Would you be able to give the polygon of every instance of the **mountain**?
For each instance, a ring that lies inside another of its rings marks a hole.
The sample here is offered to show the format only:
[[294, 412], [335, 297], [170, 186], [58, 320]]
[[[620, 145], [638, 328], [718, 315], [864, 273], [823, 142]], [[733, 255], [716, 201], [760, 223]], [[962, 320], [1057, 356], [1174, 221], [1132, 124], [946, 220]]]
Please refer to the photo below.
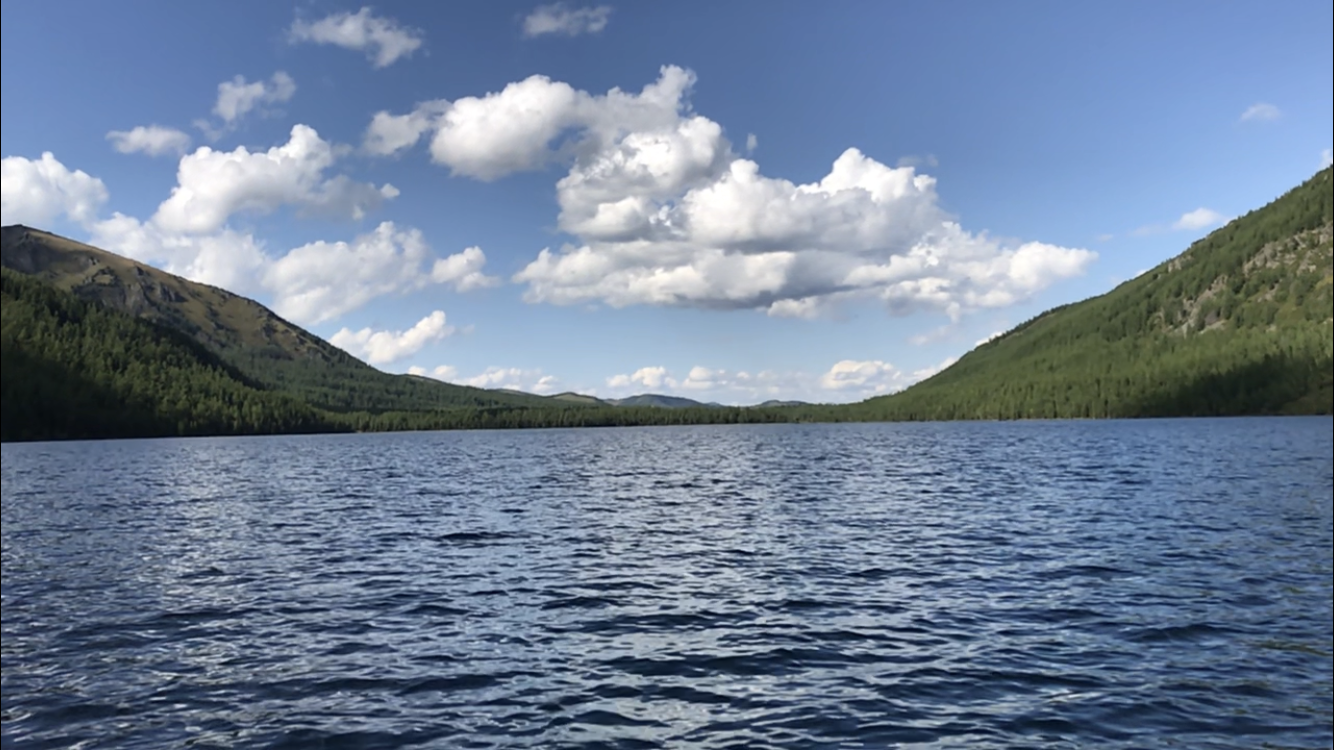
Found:
[[716, 404], [706, 404], [688, 398], [657, 394], [641, 394], [619, 399], [606, 400], [606, 403], [621, 407], [653, 407], [678, 409], [683, 408], [709, 408], [716, 407]]
[[383, 373], [284, 319], [258, 303], [215, 287], [190, 281], [118, 255], [33, 228], [17, 225], [0, 228], [0, 265], [35, 278], [83, 299], [187, 334], [259, 386], [287, 393], [317, 408], [337, 412], [366, 411], [413, 411], [460, 407], [524, 406], [539, 407], [550, 403], [545, 397], [452, 385], [430, 379]]
[[703, 403], [692, 399], [661, 394], [640, 394], [618, 399], [599, 399], [595, 397], [572, 392], [568, 392], [551, 396], [550, 399], [569, 404], [582, 404], [592, 406], [631, 407], [647, 407], [677, 409], [706, 408], [727, 408], [723, 405], [715, 402]]
[[758, 404], [751, 408], [769, 408], [792, 407], [799, 407], [812, 406], [812, 403], [796, 400], [768, 400]]
[[0, 362], [0, 440], [276, 433], [332, 431], [340, 428], [308, 406], [282, 394], [267, 392], [191, 337], [180, 332], [77, 297], [34, 278], [0, 268], [0, 349], [4, 350]]
[[1334, 180], [1327, 168], [1266, 206], [1234, 220], [1195, 243], [1182, 253], [1099, 297], [1050, 310], [970, 352], [946, 370], [895, 395], [876, 398], [850, 407], [863, 419], [975, 419], [1234, 415], [1332, 412], [1332, 308], [1331, 239], [1334, 235]]
[[572, 392], [564, 392], [550, 397], [552, 400], [565, 403], [578, 404], [583, 404], [593, 406], [605, 406], [609, 404], [595, 397], [583, 394]]

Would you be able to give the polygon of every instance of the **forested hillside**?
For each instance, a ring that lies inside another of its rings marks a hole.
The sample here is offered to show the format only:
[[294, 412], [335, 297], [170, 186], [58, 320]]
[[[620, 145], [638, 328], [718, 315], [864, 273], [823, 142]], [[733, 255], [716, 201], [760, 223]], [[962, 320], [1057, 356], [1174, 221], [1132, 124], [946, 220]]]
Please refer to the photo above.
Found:
[[0, 323], [2, 402], [0, 432], [3, 440], [311, 432], [341, 429], [296, 399], [263, 391], [196, 341], [178, 332], [74, 297], [40, 281], [0, 268]]
[[0, 257], [4, 267], [42, 279], [79, 297], [186, 333], [259, 384], [288, 393], [312, 405], [335, 411], [429, 410], [465, 406], [545, 405], [544, 397], [458, 386], [429, 379], [383, 373], [252, 301], [219, 288], [193, 282], [109, 252], [23, 225], [0, 228]]
[[1334, 234], [1334, 182], [1328, 167], [1271, 204], [1235, 220], [1192, 245], [1187, 251], [1100, 297], [1049, 311], [976, 349], [945, 371], [896, 395], [873, 399], [854, 408], [868, 419], [983, 419], [1229, 415], [1285, 413], [1331, 413], [1332, 332], [1331, 239]]

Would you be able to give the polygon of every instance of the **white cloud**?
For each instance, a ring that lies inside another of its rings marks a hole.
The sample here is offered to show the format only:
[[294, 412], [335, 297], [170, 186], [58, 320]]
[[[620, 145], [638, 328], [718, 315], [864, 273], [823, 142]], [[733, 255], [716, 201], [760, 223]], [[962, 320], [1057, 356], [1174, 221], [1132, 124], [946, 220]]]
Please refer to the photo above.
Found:
[[863, 391], [868, 390], [875, 393], [887, 392], [902, 381], [904, 374], [891, 364], [878, 360], [841, 360], [820, 376], [819, 383], [823, 389], [832, 391], [853, 390]]
[[[329, 162], [329, 148], [309, 127], [297, 126], [288, 145], [253, 155], [240, 148], [229, 154], [203, 148], [181, 160], [180, 184], [147, 222], [118, 212], [103, 220], [97, 216], [109, 195], [102, 181], [81, 171], [68, 169], [48, 152], [38, 160], [7, 156], [3, 161], [2, 222], [41, 226], [63, 216], [86, 227], [92, 244], [194, 280], [244, 294], [271, 293], [271, 306], [281, 315], [304, 325], [333, 319], [380, 296], [422, 289], [432, 284], [450, 285], [460, 292], [492, 285], [498, 280], [483, 273], [485, 254], [476, 246], [444, 258], [435, 258], [420, 231], [386, 222], [349, 242], [313, 242], [275, 257], [252, 235], [224, 225], [235, 210], [268, 210], [289, 202], [304, 208], [356, 213], [364, 207], [341, 198], [357, 194], [345, 178], [323, 179], [322, 172]], [[378, 193], [388, 196], [393, 189], [386, 185]]]
[[[144, 262], [158, 263], [167, 271], [244, 294], [269, 293], [271, 307], [281, 316], [305, 326], [333, 320], [380, 297], [420, 290], [434, 283], [451, 285], [460, 292], [486, 285], [491, 278], [480, 273], [484, 257], [474, 248], [435, 262], [422, 231], [385, 221], [374, 230], [348, 241], [307, 243], [275, 258], [251, 235], [226, 228], [211, 234], [193, 234], [164, 231], [159, 224], [117, 214], [92, 226], [92, 243]], [[431, 262], [465, 270], [461, 275], [432, 274]], [[464, 258], [463, 264], [451, 259]]]
[[1279, 108], [1271, 103], [1259, 102], [1248, 107], [1241, 115], [1239, 119], [1242, 121], [1271, 121], [1279, 119], [1282, 114]]
[[996, 339], [1008, 332], [1004, 329], [993, 332], [984, 338], [979, 340], [974, 344], [974, 348], [979, 347]]
[[198, 282], [214, 285], [241, 294], [254, 294], [262, 289], [258, 277], [270, 261], [261, 243], [249, 234], [227, 229], [204, 235], [185, 234], [165, 231], [154, 222], [141, 222], [137, 219], [117, 212], [110, 218], [90, 225], [91, 244], [143, 262], [159, 264], [164, 270]]
[[1223, 224], [1230, 220], [1227, 216], [1208, 208], [1201, 207], [1184, 214], [1173, 224], [1173, 228], [1179, 230], [1197, 230]]
[[1195, 231], [1225, 224], [1233, 218], [1208, 208], [1201, 207], [1182, 214], [1179, 218], [1169, 224], [1165, 222], [1141, 226], [1129, 233], [1133, 236], [1141, 237], [1157, 234], [1171, 230], [1186, 231]]
[[560, 2], [552, 4], [539, 6], [522, 20], [523, 35], [530, 38], [550, 34], [569, 36], [600, 33], [607, 26], [612, 8], [606, 5], [591, 7], [572, 8], [567, 3]]
[[336, 13], [315, 21], [296, 20], [289, 31], [289, 41], [294, 44], [303, 42], [332, 45], [355, 51], [364, 51], [375, 68], [383, 68], [414, 53], [424, 43], [424, 33], [420, 30], [400, 25], [395, 19], [375, 16], [370, 7], [363, 7], [356, 13], [344, 12]]
[[891, 364], [880, 360], [843, 360], [834, 364], [831, 368], [820, 376], [820, 386], [827, 391], [849, 391], [857, 393], [861, 398], [896, 392], [932, 376], [953, 364], [958, 358], [950, 358], [936, 365], [909, 372], [905, 372]]
[[239, 75], [218, 85], [218, 95], [212, 111], [223, 123], [219, 128], [206, 120], [198, 120], [193, 124], [214, 141], [236, 127], [244, 116], [265, 104], [274, 104], [289, 101], [297, 91], [295, 81], [285, 71], [278, 71], [267, 81], [247, 82], [244, 76]]
[[363, 139], [363, 151], [376, 156], [391, 156], [416, 144], [423, 134], [435, 127], [437, 119], [448, 111], [451, 105], [448, 101], [439, 100], [422, 103], [411, 113], [404, 115], [396, 115], [383, 111], [374, 115]]
[[457, 367], [448, 365], [440, 365], [430, 370], [419, 366], [412, 366], [408, 368], [408, 374], [420, 377], [429, 377], [447, 382], [453, 382], [458, 375]]
[[477, 375], [469, 376], [460, 376], [456, 367], [443, 365], [430, 370], [417, 366], [409, 368], [408, 373], [419, 376], [433, 378], [460, 385], [490, 389], [504, 389], [546, 395], [558, 391], [561, 383], [555, 376], [544, 374], [541, 369], [490, 367]]
[[138, 126], [129, 131], [111, 131], [106, 136], [116, 150], [122, 154], [143, 153], [152, 156], [171, 154], [181, 155], [187, 151], [191, 144], [190, 135], [176, 129], [153, 124], [148, 126]]
[[153, 220], [168, 232], [203, 233], [218, 231], [235, 212], [247, 211], [264, 214], [286, 205], [296, 206], [307, 212], [359, 219], [388, 199], [398, 195], [397, 189], [387, 184], [379, 188], [369, 184], [355, 182], [343, 175], [327, 178], [324, 174], [335, 162], [337, 155], [333, 145], [321, 139], [315, 130], [305, 125], [295, 125], [287, 143], [262, 152], [251, 152], [241, 145], [229, 153], [202, 147], [181, 159], [178, 169], [178, 184], [157, 210]]
[[752, 153], [758, 148], [758, 137], [753, 133], [749, 133], [746, 137], [745, 148], [748, 155]]
[[580, 94], [567, 84], [552, 81], [544, 76], [536, 75], [522, 81], [509, 84], [502, 91], [479, 98], [468, 97], [455, 101], [435, 123], [436, 131], [429, 145], [433, 160], [451, 168], [454, 173], [490, 181], [513, 172], [537, 168], [545, 164], [551, 156], [547, 145], [561, 132], [575, 123]]
[[937, 365], [907, 372], [881, 360], [842, 360], [823, 373], [815, 374], [799, 371], [778, 372], [769, 370], [757, 372], [740, 371], [694, 366], [681, 378], [675, 377], [667, 368], [659, 366], [642, 368], [631, 374], [614, 375], [606, 379], [607, 397], [616, 398], [649, 391], [686, 397], [706, 402], [737, 403], [756, 403], [767, 400], [800, 400], [819, 403], [857, 401], [873, 396], [895, 392], [936, 373], [956, 361], [951, 358]]
[[[578, 154], [596, 155], [603, 146], [632, 131], [676, 130], [681, 97], [694, 81], [693, 73], [671, 66], [663, 68], [661, 78], [635, 95], [615, 89], [596, 97], [538, 74], [480, 97], [465, 97], [455, 101], [435, 100], [420, 104], [406, 116], [380, 112], [373, 117], [362, 147], [373, 154], [390, 155], [415, 144], [423, 134], [431, 133], [430, 150], [434, 162], [450, 168], [453, 173], [490, 181], [515, 172], [542, 168], [560, 157]], [[553, 149], [553, 143], [568, 134], [573, 138]]]
[[427, 264], [436, 262], [420, 230], [384, 221], [374, 230], [348, 241], [307, 243], [275, 258], [251, 235], [226, 228], [210, 234], [192, 234], [166, 231], [154, 221], [142, 222], [132, 217], [116, 214], [91, 226], [93, 244], [141, 261], [158, 264], [167, 271], [244, 294], [269, 293], [271, 307], [281, 316], [305, 326], [333, 320], [380, 297], [420, 290], [434, 283], [453, 285], [458, 292], [482, 286], [476, 279], [491, 279], [481, 274], [477, 255], [465, 251], [450, 258], [465, 257], [471, 270], [461, 276], [436, 278]]
[[714, 369], [701, 366], [694, 366], [688, 371], [686, 379], [680, 382], [679, 387], [683, 389], [697, 391], [708, 391], [727, 386], [730, 381], [729, 373], [724, 370]]
[[1326, 148], [1321, 152], [1320, 169], [1324, 169], [1334, 164], [1334, 149]]
[[[381, 223], [373, 232], [358, 236], [351, 242], [315, 242], [296, 248], [267, 265], [262, 278], [263, 287], [274, 295], [273, 308], [284, 317], [311, 324], [330, 320], [359, 307], [378, 297], [423, 289], [432, 283], [453, 285], [459, 293], [491, 284], [491, 279], [480, 272], [485, 259], [479, 248], [471, 248], [436, 262], [430, 272], [422, 267], [430, 260], [431, 251], [421, 231], [413, 228], [400, 228], [390, 221]], [[452, 272], [441, 272], [442, 264]]]
[[355, 332], [345, 327], [329, 338], [330, 343], [374, 365], [390, 363], [415, 354], [428, 344], [439, 341], [453, 334], [456, 329], [448, 324], [444, 311], [436, 310], [406, 331], [374, 330], [368, 327]]
[[677, 385], [677, 381], [668, 375], [666, 368], [659, 366], [642, 367], [631, 374], [614, 375], [606, 379], [607, 385], [612, 388], [617, 389], [626, 388], [636, 384], [648, 389], [656, 389], [666, 386], [674, 389]]
[[20, 223], [36, 227], [45, 227], [61, 216], [78, 223], [86, 224], [94, 220], [98, 212], [108, 199], [108, 192], [103, 182], [80, 170], [70, 170], [49, 152], [45, 152], [38, 160], [32, 160], [19, 156], [9, 156], [0, 161], [0, 223], [7, 225]]
[[313, 324], [333, 319], [378, 297], [421, 288], [429, 278], [420, 268], [430, 252], [422, 233], [415, 229], [400, 229], [392, 222], [382, 222], [373, 232], [359, 236], [350, 242], [314, 242], [294, 249], [268, 266], [261, 282], [274, 296], [274, 310], [284, 317]]
[[437, 283], [453, 285], [457, 291], [462, 292], [495, 286], [502, 282], [499, 278], [483, 274], [481, 269], [485, 266], [486, 258], [484, 253], [478, 246], [470, 247], [459, 253], [435, 261], [431, 270], [431, 280]]
[[596, 96], [536, 75], [484, 96], [431, 102], [408, 115], [377, 114], [367, 134], [366, 150], [392, 154], [431, 132], [431, 158], [456, 173], [486, 180], [563, 161], [571, 166], [557, 184], [558, 228], [578, 240], [557, 250], [545, 249], [512, 279], [527, 286], [526, 301], [577, 304], [600, 301], [616, 307], [637, 304], [768, 310], [771, 315], [812, 317], [849, 298], [880, 298], [896, 313], [931, 307], [957, 317], [965, 309], [1011, 305], [1060, 280], [1083, 273], [1097, 256], [1091, 251], [1037, 243], [1003, 243], [965, 230], [939, 207], [934, 179], [909, 167], [891, 168], [848, 148], [820, 181], [802, 185], [763, 175], [755, 161], [738, 156], [718, 123], [692, 112], [687, 99], [696, 77], [682, 68], [665, 66], [658, 79], [635, 94], [616, 89]]

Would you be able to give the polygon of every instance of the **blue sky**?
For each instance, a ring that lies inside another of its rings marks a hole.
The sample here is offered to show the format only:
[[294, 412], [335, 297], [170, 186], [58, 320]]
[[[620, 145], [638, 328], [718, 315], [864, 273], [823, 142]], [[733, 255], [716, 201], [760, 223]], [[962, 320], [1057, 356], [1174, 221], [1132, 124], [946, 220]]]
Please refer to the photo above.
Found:
[[630, 4], [237, 2], [51, 1], [0, 5], [3, 222], [37, 225], [255, 298], [380, 368], [484, 386], [619, 395], [655, 391], [739, 404], [780, 397], [843, 402], [901, 388], [1043, 309], [1098, 294], [1171, 256], [1227, 219], [1262, 205], [1329, 163], [1334, 118], [1333, 16], [1329, 2], [891, 3], [875, 1]]

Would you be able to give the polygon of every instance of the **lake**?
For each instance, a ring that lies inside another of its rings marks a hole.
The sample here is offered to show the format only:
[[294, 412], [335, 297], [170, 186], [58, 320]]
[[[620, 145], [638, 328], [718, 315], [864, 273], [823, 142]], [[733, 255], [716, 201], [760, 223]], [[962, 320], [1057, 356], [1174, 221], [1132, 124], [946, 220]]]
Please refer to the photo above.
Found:
[[5, 748], [432, 748], [1017, 748], [1329, 748], [1334, 741], [1332, 702], [1334, 433], [1330, 417], [943, 424], [789, 425], [431, 433], [22, 444], [3, 445], [2, 731]]

